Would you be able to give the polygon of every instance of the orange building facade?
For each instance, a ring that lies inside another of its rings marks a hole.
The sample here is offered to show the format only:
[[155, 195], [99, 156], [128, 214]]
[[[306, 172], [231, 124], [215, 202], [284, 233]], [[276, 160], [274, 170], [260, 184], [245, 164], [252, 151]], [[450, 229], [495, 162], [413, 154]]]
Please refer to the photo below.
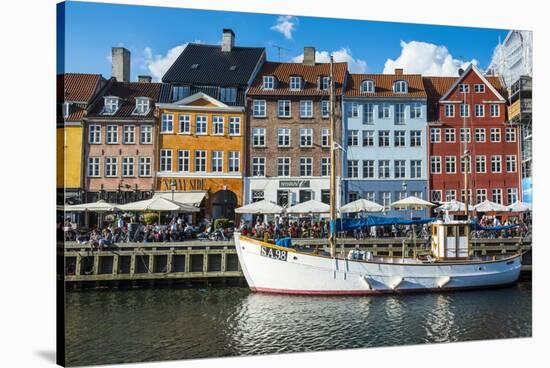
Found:
[[202, 217], [212, 220], [222, 218], [235, 219], [235, 208], [242, 206], [243, 188], [244, 148], [244, 107], [229, 106], [203, 93], [199, 92], [181, 100], [170, 103], [157, 104], [157, 116], [159, 120], [156, 189], [169, 199], [172, 194], [176, 200], [192, 193], [194, 198], [199, 198]]

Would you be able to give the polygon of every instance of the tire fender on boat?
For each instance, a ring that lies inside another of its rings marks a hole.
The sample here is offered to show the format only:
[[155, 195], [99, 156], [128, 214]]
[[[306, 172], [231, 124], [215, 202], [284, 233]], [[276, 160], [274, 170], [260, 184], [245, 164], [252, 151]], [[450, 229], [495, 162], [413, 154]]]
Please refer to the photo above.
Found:
[[451, 281], [451, 277], [447, 276], [445, 276], [437, 279], [437, 284], [438, 288], [442, 288], [446, 285]]

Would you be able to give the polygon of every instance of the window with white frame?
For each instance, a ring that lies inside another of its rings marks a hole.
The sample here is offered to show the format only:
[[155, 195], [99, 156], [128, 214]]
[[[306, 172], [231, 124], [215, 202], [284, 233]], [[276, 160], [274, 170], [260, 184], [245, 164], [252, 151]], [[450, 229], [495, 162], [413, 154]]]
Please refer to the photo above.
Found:
[[408, 85], [406, 81], [402, 80], [397, 80], [399, 81], [395, 81], [393, 85], [393, 89], [394, 93], [407, 93], [408, 91]]
[[[461, 201], [464, 202], [466, 201], [466, 192], [463, 188], [461, 191]], [[470, 189], [468, 189], [468, 203], [472, 203], [472, 190]]]
[[460, 105], [460, 117], [469, 117], [470, 115], [469, 106], [470, 108], [469, 104], [463, 104], [465, 103], [461, 104]]
[[347, 177], [350, 178], [358, 178], [359, 176], [359, 164], [358, 166], [359, 161], [357, 160], [347, 160]]
[[398, 104], [395, 104], [395, 116], [396, 118], [395, 123], [398, 124], [405, 124], [405, 104], [400, 104], [402, 103]]
[[191, 134], [191, 115], [186, 114], [184, 115], [179, 115], [179, 133], [182, 134]]
[[459, 84], [459, 92], [462, 93], [469, 93], [469, 85], [467, 84]]
[[197, 172], [206, 172], [207, 170], [207, 154], [206, 150], [196, 150], [194, 153], [194, 171]]
[[363, 160], [362, 165], [363, 163], [363, 178], [368, 178], [372, 179], [375, 178], [375, 161], [373, 160]]
[[361, 83], [361, 93], [374, 93], [375, 90], [374, 81], [370, 80], [363, 80]]
[[376, 197], [375, 192], [371, 191], [365, 191], [367, 192], [363, 192], [363, 196], [366, 200], [374, 202], [376, 201]]
[[281, 147], [290, 147], [291, 128], [278, 128], [277, 133], [278, 131], [278, 146]]
[[510, 205], [518, 201], [518, 189], [516, 188], [508, 188], [507, 191], [507, 201], [508, 205]]
[[490, 131], [490, 141], [493, 142], [500, 142], [501, 140], [501, 129], [499, 128], [491, 128]]
[[301, 128], [300, 131], [300, 146], [303, 147], [312, 147], [313, 145], [313, 129], [311, 128]]
[[109, 144], [118, 144], [118, 126], [116, 125], [108, 125], [106, 128], [106, 143]]
[[235, 173], [240, 172], [240, 152], [238, 151], [231, 151], [229, 152], [228, 165], [228, 171], [231, 173]]
[[348, 194], [348, 203], [355, 201], [359, 198], [359, 196], [358, 192], [354, 191], [349, 191]]
[[301, 100], [300, 103], [300, 117], [303, 118], [309, 118], [313, 117], [313, 101], [311, 100]]
[[390, 131], [388, 130], [382, 130], [378, 131], [378, 146], [381, 147], [389, 147], [390, 145]]
[[258, 177], [262, 177], [265, 176], [265, 157], [253, 157], [252, 160], [252, 176]]
[[290, 118], [291, 116], [291, 101], [289, 100], [279, 100], [278, 103], [278, 116], [281, 117], [286, 118]]
[[348, 130], [347, 141], [348, 146], [358, 146], [359, 144], [359, 131], [357, 130]]
[[188, 150], [178, 150], [178, 171], [181, 172], [189, 172], [190, 170], [190, 151]]
[[137, 97], [136, 100], [136, 106], [134, 112], [133, 110], [133, 114], [140, 115], [145, 115], [149, 112], [150, 106], [150, 99], [145, 97]]
[[381, 204], [388, 209], [391, 203], [391, 192], [387, 191], [384, 191], [382, 192], [380, 197], [382, 201], [382, 203]]
[[410, 175], [411, 179], [417, 179], [422, 177], [422, 161], [420, 160], [411, 160], [410, 163]]
[[390, 178], [390, 160], [379, 160], [378, 163], [378, 174], [379, 178]]
[[327, 128], [322, 128], [321, 131], [321, 146], [324, 147], [329, 147], [330, 145], [330, 130]]
[[515, 142], [516, 140], [516, 129], [513, 127], [506, 127], [505, 134], [505, 141], [508, 142]]
[[253, 100], [253, 116], [256, 117], [265, 117], [267, 116], [266, 101], [264, 100]]
[[405, 178], [406, 176], [406, 160], [394, 160], [394, 177], [397, 178]]
[[374, 123], [374, 104], [370, 103], [368, 103], [363, 105], [363, 115], [364, 119], [363, 120], [363, 124], [370, 124]]
[[375, 134], [374, 130], [363, 130], [362, 133], [362, 141], [363, 147], [374, 147]]
[[441, 157], [439, 156], [433, 156], [432, 155], [430, 165], [431, 163], [431, 173], [434, 174], [441, 174]]
[[454, 117], [455, 115], [455, 106], [452, 104], [445, 104], [445, 116], [448, 117]]
[[486, 141], [486, 133], [485, 128], [475, 128], [475, 142], [478, 143], [482, 143]]
[[445, 170], [447, 174], [455, 174], [456, 172], [456, 156], [446, 156], [445, 159]]
[[477, 189], [476, 192], [476, 204], [478, 204], [484, 202], [487, 198], [487, 190], [485, 189]]
[[431, 201], [434, 202], [441, 202], [442, 200], [442, 191], [440, 190], [432, 190], [431, 193]]
[[441, 129], [439, 128], [430, 128], [430, 142], [433, 143], [440, 143], [441, 141]]
[[456, 142], [456, 132], [455, 128], [445, 128], [445, 142], [449, 143], [453, 143]]
[[330, 175], [330, 157], [322, 157], [321, 160], [321, 176], [323, 176], [325, 177]]
[[263, 89], [267, 90], [271, 90], [274, 89], [274, 76], [263, 76]]
[[100, 177], [100, 157], [89, 157], [88, 160], [88, 168], [87, 173], [88, 177]]
[[499, 117], [500, 115], [500, 108], [499, 104], [490, 104], [490, 116], [493, 117]]
[[323, 118], [326, 118], [330, 116], [330, 101], [328, 100], [321, 100], [321, 113]]
[[141, 125], [140, 130], [140, 143], [143, 144], [151, 144], [152, 142], [152, 126], [150, 125]]
[[475, 84], [474, 87], [474, 92], [477, 93], [484, 93], [485, 91], [485, 85], [483, 84]]
[[101, 144], [101, 126], [99, 125], [94, 124], [89, 126], [88, 131], [88, 140], [89, 144]]
[[379, 106], [379, 114], [378, 114], [380, 119], [386, 119], [390, 118], [390, 112], [391, 108], [389, 103], [384, 103], [380, 105]]
[[277, 172], [279, 177], [289, 177], [291, 174], [291, 158], [289, 157], [278, 157], [277, 160]]
[[313, 159], [310, 157], [301, 157], [300, 160], [299, 172], [300, 176], [305, 177], [311, 176], [313, 175], [312, 168], [313, 168], [312, 163]]
[[482, 104], [476, 104], [475, 107], [475, 116], [478, 117], [484, 117], [484, 105]]
[[502, 170], [502, 157], [499, 155], [493, 155], [491, 158], [491, 171], [494, 173], [500, 173]]
[[456, 199], [456, 190], [452, 189], [450, 189], [445, 191], [445, 200], [448, 201], [455, 201]]
[[460, 128], [460, 142], [463, 143], [467, 143], [471, 142], [471, 135], [470, 128]]
[[159, 170], [162, 172], [171, 172], [172, 170], [172, 150], [162, 149], [160, 151], [160, 161]]
[[135, 144], [135, 126], [133, 125], [125, 125], [123, 128], [123, 143], [126, 144]]
[[302, 78], [299, 76], [291, 76], [290, 79], [290, 89], [293, 90], [300, 90], [302, 87]]
[[406, 145], [406, 131], [402, 130], [398, 130], [394, 131], [394, 146], [397, 147], [405, 147]]
[[118, 158], [116, 157], [106, 157], [105, 160], [105, 177], [115, 177], [117, 176], [118, 162]]
[[172, 101], [177, 101], [189, 96], [190, 94], [190, 86], [172, 86]]
[[517, 159], [516, 155], [507, 155], [506, 158], [506, 171], [510, 173], [518, 171], [517, 170]]
[[239, 136], [241, 133], [241, 117], [237, 116], [230, 116], [229, 119], [229, 135], [232, 136]]
[[328, 90], [330, 86], [330, 80], [329, 76], [321, 76], [320, 79], [320, 85], [319, 85], [321, 90]]
[[207, 123], [207, 116], [205, 115], [196, 115], [195, 120], [196, 121], [195, 132], [198, 135], [206, 135], [208, 134]]
[[467, 169], [467, 173], [471, 173], [472, 172], [471, 167], [471, 161], [468, 156], [464, 156], [460, 158], [461, 164], [461, 173], [465, 173], [466, 168]]
[[212, 151], [211, 154], [211, 172], [223, 172], [223, 151]]
[[359, 104], [356, 102], [352, 102], [349, 106], [348, 116], [354, 118], [359, 116], [359, 112], [358, 114], [359, 108]]
[[502, 204], [502, 189], [492, 189], [492, 201], [499, 204]]
[[104, 106], [102, 112], [102, 114], [111, 115], [115, 113], [118, 109], [119, 99], [116, 97], [104, 97]]
[[223, 135], [224, 133], [224, 117], [222, 116], [213, 116], [212, 119], [213, 132], [211, 133], [214, 135]]
[[152, 166], [152, 158], [150, 157], [139, 157], [139, 176], [142, 177], [149, 177], [151, 176]]
[[173, 131], [173, 124], [174, 118], [173, 114], [162, 114], [161, 117], [161, 133], [172, 133]]
[[476, 173], [486, 173], [486, 156], [483, 156], [479, 155], [481, 156], [476, 156]]
[[410, 131], [410, 146], [413, 147], [421, 147], [422, 145], [422, 131], [418, 130], [414, 130]]
[[422, 117], [422, 104], [420, 103], [415, 103], [411, 106], [410, 117], [413, 119], [417, 119]]
[[123, 157], [122, 160], [122, 176], [125, 177], [134, 177], [134, 157]]
[[233, 87], [221, 87], [220, 90], [220, 101], [223, 102], [235, 103], [236, 102], [237, 88]]

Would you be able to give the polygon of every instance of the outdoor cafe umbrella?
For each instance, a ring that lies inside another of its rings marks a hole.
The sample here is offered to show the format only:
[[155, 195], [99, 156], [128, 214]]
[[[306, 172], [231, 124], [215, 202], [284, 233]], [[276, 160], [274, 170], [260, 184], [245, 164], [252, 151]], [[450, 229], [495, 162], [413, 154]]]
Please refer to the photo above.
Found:
[[330, 213], [330, 206], [322, 202], [314, 200], [310, 200], [305, 202], [297, 204], [286, 209], [287, 214], [298, 214], [319, 213]]
[[414, 196], [410, 196], [408, 197], [392, 203], [391, 202], [390, 206], [395, 207], [417, 207], [428, 208], [434, 206], [432, 203], [416, 197]]
[[340, 208], [340, 213], [347, 213], [368, 212], [384, 212], [384, 206], [374, 202], [362, 198], [357, 200], [356, 200], [345, 205]]
[[107, 212], [111, 212], [115, 211], [119, 209], [118, 205], [108, 203], [103, 200], [98, 200], [100, 201], [89, 203], [85, 203], [74, 205], [69, 205], [64, 207], [65, 212], [84, 212], [86, 211], [100, 213]]
[[478, 212], [507, 212], [509, 211], [507, 207], [497, 203], [487, 200], [485, 200], [473, 207]]
[[279, 214], [283, 211], [282, 207], [270, 201], [266, 200], [262, 200], [260, 201], [254, 202], [241, 207], [235, 209], [235, 212], [241, 214]]
[[[462, 202], [454, 200], [447, 202], [443, 202], [443, 204], [435, 209], [437, 211], [460, 212], [464, 212], [465, 208], [465, 204]], [[473, 206], [469, 204], [468, 207], [469, 211], [473, 211], [474, 207]]]
[[168, 199], [163, 197], [158, 197], [145, 200], [130, 203], [118, 206], [118, 208], [124, 211], [143, 211], [166, 212], [198, 212], [201, 210], [199, 208], [174, 201]]
[[522, 202], [520, 201], [516, 201], [516, 202], [506, 207], [511, 212], [524, 212], [531, 211], [532, 209], [532, 205], [529, 203]]

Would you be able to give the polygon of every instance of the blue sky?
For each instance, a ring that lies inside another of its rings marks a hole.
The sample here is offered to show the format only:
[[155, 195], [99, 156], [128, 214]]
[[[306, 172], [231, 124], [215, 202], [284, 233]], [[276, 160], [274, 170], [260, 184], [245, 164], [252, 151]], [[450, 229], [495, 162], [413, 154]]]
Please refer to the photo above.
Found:
[[[317, 58], [322, 61], [327, 59], [330, 52], [334, 53], [336, 61], [348, 61], [352, 72], [383, 73], [402, 66], [406, 72], [433, 75], [455, 75], [457, 68], [473, 61], [482, 69], [487, 67], [499, 38], [504, 39], [508, 30], [440, 26], [308, 17], [303, 16], [273, 15], [220, 11], [207, 11], [187, 9], [74, 2], [67, 2], [65, 12], [65, 72], [102, 73], [106, 78], [112, 74], [109, 58], [111, 46], [124, 46], [132, 52], [132, 81], [139, 75], [151, 75], [158, 80], [166, 69], [188, 42], [215, 44], [220, 42], [222, 28], [234, 29], [237, 46], [266, 47], [268, 60], [279, 61], [277, 50], [274, 45], [283, 47], [281, 61], [299, 60], [305, 46], [314, 46], [319, 53]], [[58, 26], [63, 18], [58, 17]]]

